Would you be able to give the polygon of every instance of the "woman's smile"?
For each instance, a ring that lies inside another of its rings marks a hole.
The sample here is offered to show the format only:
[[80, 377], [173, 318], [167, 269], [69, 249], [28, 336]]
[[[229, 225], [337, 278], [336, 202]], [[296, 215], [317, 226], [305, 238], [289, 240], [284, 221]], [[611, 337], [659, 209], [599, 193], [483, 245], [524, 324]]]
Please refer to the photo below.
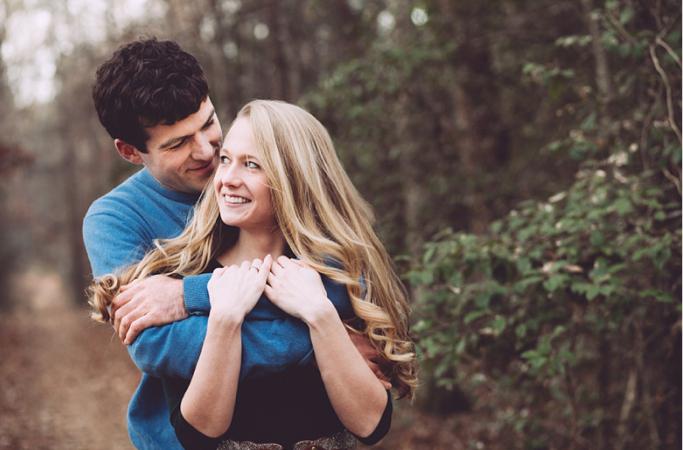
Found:
[[270, 190], [266, 174], [260, 164], [258, 148], [249, 121], [243, 118], [239, 118], [233, 123], [226, 136], [223, 147], [219, 152], [218, 165], [214, 178], [214, 187], [218, 202], [221, 219], [225, 224], [244, 229], [256, 229], [271, 228], [275, 222]]
[[251, 200], [245, 197], [240, 196], [232, 194], [224, 194], [223, 199], [226, 204], [230, 206], [238, 206], [243, 205], [249, 203], [251, 203]]

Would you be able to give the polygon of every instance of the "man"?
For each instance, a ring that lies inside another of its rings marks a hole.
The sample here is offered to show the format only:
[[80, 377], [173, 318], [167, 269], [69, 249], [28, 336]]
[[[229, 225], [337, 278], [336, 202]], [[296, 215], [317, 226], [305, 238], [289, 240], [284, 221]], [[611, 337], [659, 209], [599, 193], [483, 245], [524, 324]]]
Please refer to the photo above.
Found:
[[[209, 93], [208, 84], [199, 63], [174, 42], [149, 39], [129, 43], [118, 50], [98, 70], [93, 92], [93, 97], [100, 120], [113, 139], [116, 150], [125, 160], [145, 167], [92, 204], [83, 221], [84, 241], [94, 276], [98, 277], [138, 261], [153, 245], [155, 239], [175, 237], [182, 231], [202, 190], [211, 177], [216, 165], [216, 154], [221, 145], [222, 133]], [[203, 343], [210, 304], [206, 287], [210, 275], [189, 276], [181, 280], [157, 275], [124, 287], [113, 303], [114, 326], [143, 376], [129, 406], [128, 417], [129, 436], [138, 449], [182, 449], [169, 420], [170, 416], [159, 375], [191, 378]], [[240, 375], [242, 380], [255, 372], [273, 371], [312, 359], [312, 346], [305, 330], [293, 318], [269, 322], [248, 319], [243, 326], [243, 358]], [[355, 342], [368, 361], [373, 353], [366, 345]]]

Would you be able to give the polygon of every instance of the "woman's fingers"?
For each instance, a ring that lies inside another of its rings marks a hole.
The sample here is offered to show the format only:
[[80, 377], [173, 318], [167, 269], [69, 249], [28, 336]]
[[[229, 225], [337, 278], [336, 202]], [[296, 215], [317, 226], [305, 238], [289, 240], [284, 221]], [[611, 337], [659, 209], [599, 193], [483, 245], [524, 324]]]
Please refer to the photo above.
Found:
[[285, 270], [281, 263], [280, 262], [280, 258], [283, 258], [281, 257], [280, 257], [275, 260], [272, 261], [271, 269], [270, 270], [273, 274], [277, 275], [281, 275]]
[[271, 255], [267, 255], [264, 259], [259, 268], [258, 273], [258, 280], [261, 285], [265, 285], [270, 274], [270, 270], [273, 262]]
[[250, 268], [251, 266], [251, 262], [249, 261], [244, 261], [240, 264], [239, 269], [239, 271], [243, 273], [247, 272]]
[[250, 269], [254, 269], [258, 272], [261, 268], [263, 264], [263, 262], [260, 258], [256, 258], [251, 262], [250, 267]]
[[267, 277], [266, 282], [269, 287], [274, 288], [278, 281], [277, 277], [278, 276], [274, 274], [271, 268], [271, 270], [267, 275]]
[[290, 261], [300, 267], [304, 268], [308, 268], [311, 267], [307, 265], [304, 261], [297, 259], [290, 259]]
[[282, 267], [286, 269], [294, 265], [294, 264], [291, 259], [285, 256], [279, 256], [277, 259], [278, 264], [282, 266]]

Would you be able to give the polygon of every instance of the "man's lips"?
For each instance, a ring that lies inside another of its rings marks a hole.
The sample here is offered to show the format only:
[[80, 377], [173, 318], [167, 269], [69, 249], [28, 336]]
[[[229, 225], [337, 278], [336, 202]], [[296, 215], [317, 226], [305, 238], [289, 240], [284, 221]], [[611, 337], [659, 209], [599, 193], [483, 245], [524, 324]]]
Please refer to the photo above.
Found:
[[190, 171], [195, 172], [199, 172], [204, 171], [208, 169], [213, 169], [213, 166], [212, 161], [210, 161], [203, 165], [188, 169]]

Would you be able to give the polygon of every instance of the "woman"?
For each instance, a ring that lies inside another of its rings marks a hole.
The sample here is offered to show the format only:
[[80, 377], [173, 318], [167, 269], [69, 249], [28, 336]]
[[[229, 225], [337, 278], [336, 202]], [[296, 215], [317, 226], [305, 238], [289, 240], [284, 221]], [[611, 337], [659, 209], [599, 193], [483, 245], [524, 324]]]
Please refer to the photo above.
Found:
[[[208, 186], [187, 228], [179, 237], [162, 242], [139, 263], [118, 276], [101, 278], [93, 288], [92, 304], [106, 319], [106, 307], [120, 285], [157, 272], [182, 276], [214, 270], [209, 287], [211, 309], [205, 341], [192, 380], [165, 379], [165, 388], [172, 412], [172, 421], [182, 445], [193, 448], [237, 448], [245, 441], [277, 444], [296, 447], [301, 440], [323, 448], [351, 448], [353, 443], [344, 432], [348, 430], [365, 443], [376, 443], [388, 430], [391, 412], [391, 397], [351, 343], [342, 318], [359, 332], [365, 334], [382, 355], [384, 371], [401, 396], [412, 394], [416, 384], [413, 345], [408, 334], [408, 306], [403, 289], [388, 256], [372, 228], [372, 214], [342, 168], [326, 129], [312, 116], [300, 108], [283, 102], [256, 100], [242, 108], [226, 136], [212, 186]], [[241, 323], [263, 294], [283, 312], [299, 318], [309, 329], [316, 361], [276, 374], [238, 385], [241, 353]], [[344, 314], [345, 302], [350, 302], [353, 311]]]

